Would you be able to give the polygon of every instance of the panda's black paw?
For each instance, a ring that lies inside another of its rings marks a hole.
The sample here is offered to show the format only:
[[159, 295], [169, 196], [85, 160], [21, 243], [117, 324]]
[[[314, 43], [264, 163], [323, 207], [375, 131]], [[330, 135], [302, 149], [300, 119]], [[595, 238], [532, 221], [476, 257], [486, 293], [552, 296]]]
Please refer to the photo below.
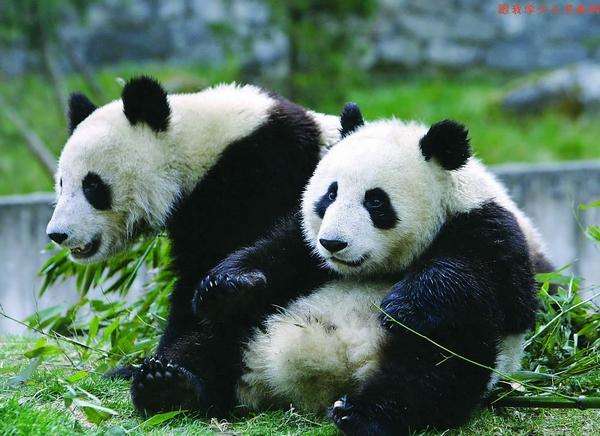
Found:
[[335, 402], [328, 412], [330, 417], [339, 429], [346, 435], [358, 436], [377, 435], [396, 435], [405, 434], [401, 431], [395, 430], [379, 421], [376, 417], [369, 416], [369, 412], [365, 410], [359, 405], [351, 400], [345, 395]]
[[158, 358], [149, 358], [135, 371], [131, 388], [132, 399], [135, 407], [142, 415], [151, 415], [161, 412], [176, 410], [189, 410], [200, 411], [206, 409], [207, 403], [205, 396], [205, 391], [202, 380], [183, 367]]
[[135, 371], [135, 367], [132, 365], [122, 365], [124, 366], [119, 366], [111, 369], [105, 372], [102, 376], [108, 379], [115, 379], [131, 380]]
[[239, 302], [232, 299], [239, 296], [248, 290], [258, 288], [266, 284], [266, 279], [263, 273], [259, 271], [253, 271], [236, 275], [223, 273], [215, 274], [210, 274], [203, 279], [196, 290], [193, 299], [192, 304], [195, 315], [200, 315], [211, 318], [216, 315], [220, 319], [231, 311], [230, 309], [237, 306]]

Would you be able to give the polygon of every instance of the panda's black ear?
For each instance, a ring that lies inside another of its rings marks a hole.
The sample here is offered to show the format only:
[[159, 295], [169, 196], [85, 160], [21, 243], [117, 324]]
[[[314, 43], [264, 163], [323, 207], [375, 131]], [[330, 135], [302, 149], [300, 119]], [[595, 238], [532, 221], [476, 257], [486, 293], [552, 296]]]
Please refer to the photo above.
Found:
[[122, 92], [122, 97], [124, 114], [133, 126], [141, 122], [145, 123], [156, 132], [167, 131], [170, 113], [170, 108], [167, 97], [167, 94], [158, 81], [147, 76], [140, 76], [131, 79], [126, 83]]
[[69, 133], [72, 134], [76, 127], [97, 108], [83, 93], [74, 93], [70, 95], [68, 107], [69, 127]]
[[446, 170], [454, 170], [464, 166], [471, 155], [471, 150], [468, 135], [468, 131], [464, 125], [452, 120], [443, 120], [431, 126], [426, 135], [421, 139], [419, 143], [422, 153], [427, 161], [433, 158]]
[[341, 139], [347, 136], [356, 130], [360, 126], [364, 125], [363, 117], [359, 108], [357, 104], [350, 102], [345, 105], [341, 113], [340, 121], [341, 125], [341, 131], [340, 129]]

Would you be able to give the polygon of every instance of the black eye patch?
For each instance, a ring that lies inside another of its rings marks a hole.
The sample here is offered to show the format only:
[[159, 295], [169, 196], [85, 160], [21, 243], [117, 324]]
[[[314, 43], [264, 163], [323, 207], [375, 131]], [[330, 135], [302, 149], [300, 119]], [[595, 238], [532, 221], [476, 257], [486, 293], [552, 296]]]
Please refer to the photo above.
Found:
[[102, 210], [108, 210], [111, 206], [112, 197], [110, 188], [97, 173], [89, 172], [82, 181], [82, 188], [85, 196], [88, 201], [95, 209]]
[[398, 218], [394, 209], [386, 192], [380, 188], [375, 188], [365, 192], [363, 205], [369, 214], [374, 226], [380, 229], [390, 229], [394, 227], [398, 220]]
[[337, 182], [332, 182], [327, 191], [315, 205], [314, 209], [316, 214], [322, 219], [323, 218], [328, 207], [336, 200], [337, 196], [338, 185]]

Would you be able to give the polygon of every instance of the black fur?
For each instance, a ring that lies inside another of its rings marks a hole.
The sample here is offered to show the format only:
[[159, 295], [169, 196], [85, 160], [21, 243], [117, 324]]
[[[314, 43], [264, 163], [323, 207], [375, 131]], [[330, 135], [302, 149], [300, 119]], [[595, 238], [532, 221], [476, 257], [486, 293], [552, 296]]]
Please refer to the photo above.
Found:
[[465, 164], [471, 155], [471, 151], [468, 136], [468, 130], [461, 124], [451, 120], [443, 120], [431, 126], [428, 132], [420, 141], [421, 150], [426, 160], [433, 158], [444, 168], [448, 170], [454, 170], [459, 168]]
[[536, 308], [533, 273], [525, 238], [512, 214], [495, 203], [488, 203], [480, 208], [454, 217], [445, 224], [431, 247], [415, 262], [382, 302], [381, 307], [392, 319], [382, 314], [382, 323], [390, 332], [383, 351], [379, 370], [362, 390], [346, 399], [351, 411], [346, 421], [355, 421], [348, 433], [357, 435], [374, 426], [402, 431], [435, 426], [446, 428], [462, 424], [482, 398], [491, 373], [456, 357], [448, 357], [448, 353], [400, 326], [395, 320], [463, 356], [487, 366], [494, 366], [500, 338], [506, 335], [524, 332], [533, 327]]
[[168, 127], [169, 119], [171, 113], [166, 92], [156, 80], [147, 76], [139, 76], [128, 81], [122, 91], [123, 110], [125, 115], [131, 124], [135, 125], [141, 122], [147, 124], [150, 128], [156, 132], [166, 131]]
[[[230, 307], [225, 308], [217, 322], [228, 323], [232, 315], [239, 317], [252, 317], [252, 323], [262, 320], [266, 314], [274, 310], [276, 306], [283, 306], [289, 301], [331, 278], [332, 274], [321, 266], [321, 260], [314, 255], [304, 240], [298, 212], [276, 225], [269, 235], [250, 246], [236, 251], [215, 267], [201, 283], [201, 287], [196, 292], [195, 299], [204, 298], [207, 293], [212, 293], [214, 299], [226, 299]], [[216, 283], [207, 289], [206, 282]], [[228, 284], [223, 278], [229, 278]], [[294, 286], [288, 285], [294, 282]], [[201, 310], [197, 312], [202, 315]]]
[[[536, 307], [533, 274], [525, 238], [511, 213], [492, 202], [477, 209], [452, 217], [442, 228], [431, 246], [405, 271], [395, 272], [401, 277], [381, 303], [381, 307], [389, 316], [381, 315], [382, 325], [388, 333], [383, 345], [378, 369], [362, 388], [343, 397], [330, 409], [330, 416], [344, 433], [354, 435], [406, 434], [410, 431], [430, 426], [451, 427], [462, 424], [481, 400], [491, 375], [489, 371], [450, 355], [428, 341], [404, 329], [397, 321], [459, 354], [487, 366], [494, 367], [500, 339], [509, 334], [525, 332], [533, 326]], [[267, 284], [253, 291], [245, 289], [246, 298], [236, 300], [235, 305], [243, 308], [279, 299], [278, 304], [334, 277], [320, 268], [308, 249], [302, 247], [300, 224], [292, 221], [269, 238], [235, 254], [220, 264], [216, 271], [220, 275], [252, 272], [264, 274]]]
[[315, 212], [322, 220], [328, 207], [336, 201], [337, 195], [338, 186], [337, 182], [332, 182], [329, 187], [327, 191], [319, 200], [314, 206]]
[[[172, 395], [176, 392], [179, 397], [178, 402], [181, 409], [198, 409], [200, 404], [202, 411], [210, 413], [210, 405], [205, 395], [204, 385], [202, 379], [175, 363], [151, 358], [146, 360], [139, 370], [133, 373], [133, 384], [136, 388], [131, 390], [134, 404], [143, 404], [144, 408], [139, 411], [146, 415], [151, 415], [164, 409], [164, 404], [173, 403]], [[145, 398], [136, 398], [141, 394]]]
[[69, 133], [72, 134], [76, 127], [97, 108], [83, 93], [72, 93], [69, 99], [68, 118], [69, 116]]
[[344, 107], [342, 111], [340, 120], [341, 126], [340, 132], [341, 134], [341, 138], [348, 136], [361, 126], [364, 125], [364, 122], [362, 114], [357, 104], [355, 103], [347, 103]]
[[233, 275], [229, 273], [220, 274], [216, 273], [207, 275], [200, 283], [193, 298], [192, 303], [193, 310], [196, 315], [204, 316], [217, 322], [223, 319], [228, 310], [231, 305], [231, 301], [227, 297], [238, 298], [247, 291], [259, 292], [266, 284], [266, 279], [262, 272], [240, 272]]
[[136, 372], [135, 366], [131, 365], [125, 365], [110, 369], [103, 374], [103, 377], [110, 379], [114, 379], [131, 380]]
[[552, 263], [545, 254], [539, 252], [532, 254], [532, 261], [535, 273], [547, 273], [555, 271], [556, 267]]
[[82, 189], [85, 197], [90, 204], [97, 210], [107, 210], [111, 208], [112, 200], [112, 195], [110, 186], [106, 184], [98, 174], [89, 171], [82, 181]]
[[[152, 397], [157, 390], [145, 383], [142, 390], [136, 383], [132, 385], [133, 402], [139, 410], [170, 410], [192, 403], [195, 409], [205, 411], [208, 406], [213, 414], [226, 413], [232, 407], [234, 399], [234, 386], [241, 371], [240, 367], [241, 343], [246, 336], [272, 306], [259, 298], [251, 305], [226, 306], [237, 318], [229, 318], [225, 315], [216, 323], [208, 316], [194, 316], [191, 304], [195, 289], [214, 266], [234, 250], [249, 245], [263, 235], [279, 220], [298, 207], [303, 188], [318, 162], [320, 153], [320, 130], [304, 109], [283, 99], [279, 99], [265, 124], [248, 136], [230, 144], [192, 192], [175, 205], [167, 225], [168, 234], [172, 242], [173, 269], [179, 278], [171, 298], [171, 310], [166, 328], [154, 358], [164, 364], [170, 362], [184, 368], [198, 380], [188, 386], [203, 386], [204, 393], [191, 393], [190, 389], [181, 392], [176, 385], [170, 387], [162, 383], [160, 389], [163, 394], [159, 403]], [[207, 402], [200, 402], [197, 398], [205, 398]]]
[[367, 191], [365, 193], [363, 204], [369, 214], [374, 226], [380, 229], [391, 229], [396, 225], [398, 218], [396, 213], [390, 201], [388, 194], [380, 188], [375, 188]]

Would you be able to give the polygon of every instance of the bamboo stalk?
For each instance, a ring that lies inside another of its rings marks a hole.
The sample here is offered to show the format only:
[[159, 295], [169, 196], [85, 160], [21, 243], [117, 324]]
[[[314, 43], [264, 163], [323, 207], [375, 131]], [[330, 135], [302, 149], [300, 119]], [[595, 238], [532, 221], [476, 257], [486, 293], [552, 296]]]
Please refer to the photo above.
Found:
[[550, 408], [569, 409], [573, 408], [582, 409], [600, 409], [600, 397], [594, 397], [580, 396], [571, 400], [563, 397], [547, 396], [510, 396], [500, 399], [492, 404], [496, 407], [509, 407], [532, 408]]

